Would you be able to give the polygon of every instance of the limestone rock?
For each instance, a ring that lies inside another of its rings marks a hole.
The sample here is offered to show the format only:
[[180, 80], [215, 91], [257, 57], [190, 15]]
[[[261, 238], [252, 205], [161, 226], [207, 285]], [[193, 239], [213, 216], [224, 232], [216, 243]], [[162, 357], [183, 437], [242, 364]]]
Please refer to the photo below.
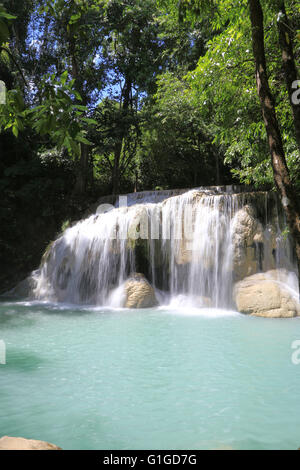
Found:
[[239, 312], [255, 316], [274, 318], [291, 318], [296, 316], [300, 316], [300, 305], [297, 300], [284, 284], [281, 282], [283, 278], [284, 274], [279, 271], [271, 271], [269, 272], [256, 274], [246, 278], [235, 285], [234, 292], [234, 299]]
[[133, 216], [130, 220], [130, 223], [128, 227], [128, 239], [134, 241], [139, 238], [144, 239], [148, 239], [149, 233], [148, 235], [149, 223], [149, 215], [147, 209], [147, 207], [143, 206], [137, 206], [134, 210]]
[[[233, 259], [233, 271], [234, 279], [238, 281], [243, 279], [258, 272], [261, 267], [260, 265], [263, 261], [259, 252], [261, 246], [266, 250], [265, 235], [262, 225], [257, 218], [254, 207], [250, 205], [246, 205], [237, 212], [233, 220], [232, 227]], [[272, 260], [272, 248], [270, 244], [270, 248], [264, 257], [265, 259]], [[267, 269], [275, 268], [275, 262], [274, 265], [270, 265]]]
[[11, 437], [5, 436], [0, 439], [0, 450], [63, 450], [55, 445], [43, 441], [35, 440], [31, 440], [18, 437]]
[[144, 276], [145, 275], [135, 273], [126, 281], [125, 286], [126, 300], [125, 307], [133, 309], [145, 308], [149, 308], [157, 306], [158, 302], [156, 298], [154, 289], [153, 288]]
[[259, 268], [256, 250], [256, 243], [263, 243], [263, 230], [261, 225], [255, 216], [255, 211], [253, 207], [248, 204], [237, 212], [233, 220], [232, 231], [233, 234], [232, 238], [233, 248], [233, 271], [235, 280], [240, 280], [257, 272]]

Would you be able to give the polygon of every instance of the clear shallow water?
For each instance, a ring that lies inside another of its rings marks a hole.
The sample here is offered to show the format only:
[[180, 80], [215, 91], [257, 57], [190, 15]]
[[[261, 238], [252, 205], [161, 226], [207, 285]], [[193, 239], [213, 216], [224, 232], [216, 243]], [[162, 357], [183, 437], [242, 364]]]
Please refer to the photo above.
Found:
[[68, 449], [297, 449], [300, 445], [299, 419], [300, 415], [300, 366], [293, 365], [291, 343], [300, 339], [300, 319], [278, 320], [250, 318], [233, 313], [207, 310], [193, 310], [180, 308], [171, 311], [167, 308], [142, 311], [91, 309], [80, 310], [70, 307], [56, 307], [52, 305], [1, 303], [0, 308], [0, 336], [7, 344], [7, 365], [0, 365], [0, 434], [47, 440]]

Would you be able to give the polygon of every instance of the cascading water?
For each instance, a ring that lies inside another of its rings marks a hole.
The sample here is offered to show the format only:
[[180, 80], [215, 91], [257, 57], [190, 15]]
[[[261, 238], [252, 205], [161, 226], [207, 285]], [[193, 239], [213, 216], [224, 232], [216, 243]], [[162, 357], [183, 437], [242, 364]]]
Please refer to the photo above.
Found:
[[228, 188], [201, 189], [174, 196], [165, 192], [160, 198], [147, 194], [144, 199], [136, 197], [131, 207], [124, 207], [124, 200], [119, 207], [106, 212], [101, 211], [66, 230], [49, 248], [44, 256], [41, 268], [34, 275], [35, 283], [34, 298], [52, 301], [103, 305], [116, 304], [116, 295], [122, 297], [121, 291], [115, 291], [122, 286], [131, 273], [142, 272], [154, 286], [171, 299], [179, 295], [186, 301], [191, 301], [198, 305], [227, 308], [232, 307], [232, 291], [234, 282], [256, 272], [279, 268], [284, 268], [291, 272], [295, 270], [293, 259], [293, 252], [290, 241], [281, 234], [285, 225], [275, 197], [264, 192], [231, 194]]

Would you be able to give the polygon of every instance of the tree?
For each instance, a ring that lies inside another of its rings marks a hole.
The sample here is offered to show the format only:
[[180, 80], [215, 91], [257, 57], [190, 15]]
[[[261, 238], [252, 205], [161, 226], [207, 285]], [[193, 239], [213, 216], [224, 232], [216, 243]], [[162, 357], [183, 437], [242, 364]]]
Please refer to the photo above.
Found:
[[[125, 176], [134, 171], [136, 164], [135, 158], [137, 148], [140, 138], [140, 117], [138, 112], [134, 109], [128, 109], [126, 114], [118, 101], [106, 97], [97, 107], [92, 116], [97, 121], [97, 125], [94, 130], [90, 132], [89, 137], [94, 144], [93, 154], [95, 171], [100, 174], [100, 180], [105, 175], [109, 174], [110, 183], [108, 191], [114, 190], [114, 195], [118, 194], [117, 185], [120, 189], [120, 185], [125, 183]], [[120, 142], [122, 138], [122, 150], [117, 152], [119, 157], [116, 163], [116, 147]], [[129, 185], [128, 191], [132, 190]]]
[[[158, 37], [158, 24], [156, 18], [158, 12], [155, 3], [151, 0], [114, 0], [106, 2], [105, 30], [106, 36], [103, 53], [112, 78], [111, 83], [112, 87], [108, 94], [111, 99], [119, 102], [119, 115], [122, 119], [117, 134], [115, 131], [112, 183], [112, 189], [114, 196], [120, 192], [120, 174], [122, 163], [127, 157], [122, 155], [126, 148], [125, 141], [132, 129], [131, 125], [132, 119], [137, 123], [137, 112], [141, 105], [142, 96], [155, 89], [155, 78], [159, 70], [161, 46]], [[138, 124], [134, 127], [138, 132]]]
[[284, 0], [276, 0], [276, 7], [278, 12], [277, 19], [277, 23], [279, 35], [279, 40], [282, 56], [282, 61], [285, 77], [291, 108], [292, 108], [296, 139], [299, 151], [300, 151], [300, 105], [293, 99], [294, 87], [298, 77], [293, 47], [293, 31], [290, 25], [290, 22], [287, 14]]
[[264, 24], [263, 11], [261, 5], [260, 0], [249, 0], [250, 16], [252, 27], [252, 37], [253, 51], [256, 67], [256, 76], [257, 88], [268, 139], [275, 183], [283, 205], [292, 234], [294, 238], [299, 271], [299, 286], [300, 284], [300, 209], [296, 191], [291, 181], [286, 161], [281, 134], [276, 114], [273, 97], [269, 86], [265, 53], [264, 38]]
[[[42, 22], [41, 35], [38, 60], [45, 64], [46, 71], [51, 73], [54, 80], [63, 73], [68, 73], [72, 80], [73, 88], [73, 104], [77, 106], [77, 112], [85, 111], [88, 126], [93, 125], [88, 109], [92, 104], [94, 95], [99, 93], [103, 85], [104, 75], [103, 68], [99, 67], [95, 60], [103, 38], [101, 31], [102, 25], [102, 10], [100, 2], [92, 0], [85, 2], [78, 2], [72, 1], [67, 3], [61, 0], [49, 1], [41, 2], [39, 13], [40, 17], [38, 21]], [[74, 194], [83, 195], [88, 187], [91, 172], [90, 144], [84, 135], [85, 131], [84, 125], [81, 129], [80, 140], [71, 144], [72, 136], [68, 135], [65, 142], [75, 158], [76, 181], [74, 190]]]
[[186, 187], [218, 184], [232, 181], [229, 172], [224, 170], [220, 149], [213, 144], [214, 136], [211, 128], [203, 121], [202, 111], [194, 97], [188, 81], [175, 75], [175, 73], [165, 72], [158, 79], [158, 89], [153, 101], [148, 103], [148, 106], [144, 108], [143, 130], [141, 144], [139, 151], [140, 159], [144, 169], [142, 177], [148, 187], [152, 180], [156, 186], [170, 187]]
[[[279, 123], [277, 118], [275, 101], [270, 88], [268, 76], [265, 48], [264, 23], [263, 11], [260, 0], [248, 0], [251, 24], [253, 56], [255, 60], [257, 89], [270, 153], [274, 181], [280, 197], [295, 243], [297, 259], [300, 273], [300, 211], [296, 188], [291, 179], [286, 159], [283, 141]], [[244, 29], [246, 25], [244, 13], [246, 13], [247, 1], [234, 2], [233, 8], [229, 8], [229, 2], [225, 0], [220, 2], [200, 0], [193, 1], [181, 0], [180, 5], [180, 12], [187, 13], [198, 16], [203, 13], [201, 7], [214, 11], [213, 27], [219, 29], [220, 35], [219, 48], [223, 57], [226, 55], [226, 50], [236, 35], [241, 36], [241, 31], [236, 30], [237, 25]], [[291, 81], [295, 79], [295, 66], [290, 36], [286, 29], [289, 25], [281, 22], [279, 14], [279, 22], [278, 26], [286, 80], [289, 89], [290, 101], [293, 109], [295, 129], [297, 134], [297, 109], [293, 106], [291, 96], [292, 90]], [[276, 2], [277, 7], [280, 3], [282, 16], [285, 11], [283, 2]], [[272, 43], [272, 48], [278, 52]], [[226, 66], [232, 67], [232, 62]], [[211, 82], [214, 82], [214, 77], [211, 77]], [[217, 68], [221, 64], [217, 62]], [[288, 19], [285, 14], [284, 20]], [[222, 39], [226, 42], [222, 44]]]

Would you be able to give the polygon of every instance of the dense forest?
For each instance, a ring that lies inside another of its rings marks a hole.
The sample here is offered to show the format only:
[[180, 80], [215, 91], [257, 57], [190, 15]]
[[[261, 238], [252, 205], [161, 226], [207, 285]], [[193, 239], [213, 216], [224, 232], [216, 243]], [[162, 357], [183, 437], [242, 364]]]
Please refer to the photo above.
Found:
[[300, 260], [300, 213], [299, 208], [300, 176], [300, 90], [298, 86], [300, 53], [300, 4], [295, 0], [115, 0], [3, 0], [0, 4], [0, 182], [0, 291], [7, 289], [37, 266], [46, 246], [70, 221], [78, 219], [91, 204], [104, 195], [149, 190], [232, 184], [243, 184], [277, 190], [285, 207], [289, 229], [294, 236], [297, 253]]

